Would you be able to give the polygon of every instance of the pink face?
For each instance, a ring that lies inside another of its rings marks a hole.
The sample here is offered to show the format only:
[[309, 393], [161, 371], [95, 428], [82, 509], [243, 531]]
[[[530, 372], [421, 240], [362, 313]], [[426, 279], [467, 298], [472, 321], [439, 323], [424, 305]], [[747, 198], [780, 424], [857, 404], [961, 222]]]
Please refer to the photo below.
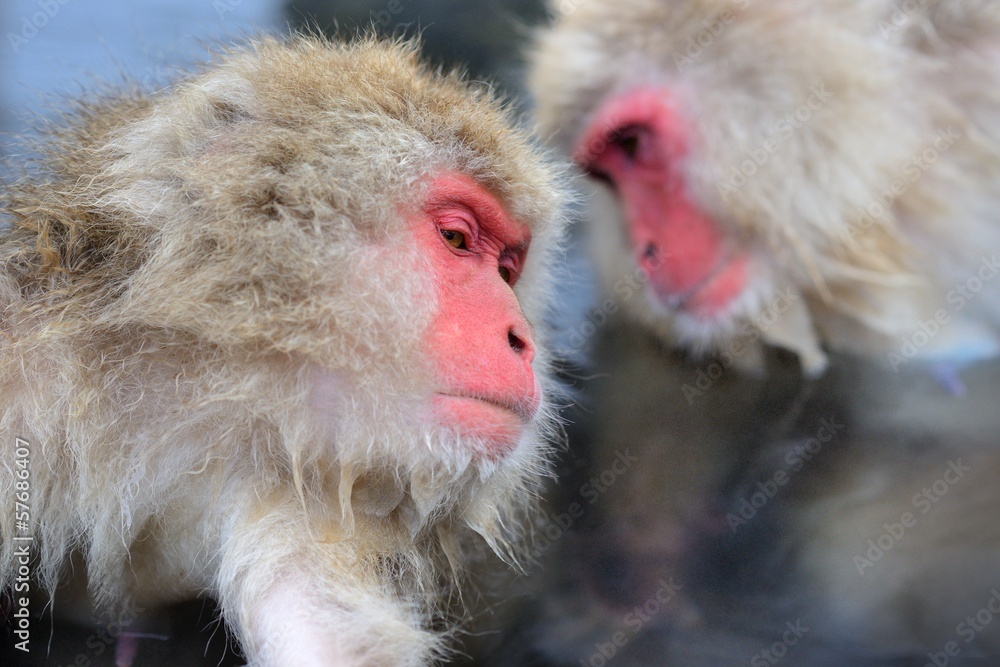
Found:
[[425, 344], [435, 372], [432, 417], [440, 424], [485, 443], [487, 457], [498, 457], [515, 447], [525, 426], [533, 419], [540, 406], [540, 389], [531, 366], [535, 352], [533, 334], [512, 289], [522, 271], [530, 240], [529, 228], [513, 219], [494, 196], [466, 175], [447, 173], [434, 179], [421, 211], [410, 220], [416, 244], [430, 260], [438, 299], [438, 309]]
[[730, 247], [718, 225], [696, 207], [679, 165], [688, 152], [688, 138], [694, 134], [672, 106], [669, 94], [660, 89], [642, 88], [609, 100], [598, 112], [578, 143], [574, 153], [575, 160], [594, 177], [607, 181], [616, 191], [622, 202], [636, 264], [648, 271], [656, 295], [665, 307], [705, 320], [712, 320], [723, 312], [746, 288], [748, 256]]

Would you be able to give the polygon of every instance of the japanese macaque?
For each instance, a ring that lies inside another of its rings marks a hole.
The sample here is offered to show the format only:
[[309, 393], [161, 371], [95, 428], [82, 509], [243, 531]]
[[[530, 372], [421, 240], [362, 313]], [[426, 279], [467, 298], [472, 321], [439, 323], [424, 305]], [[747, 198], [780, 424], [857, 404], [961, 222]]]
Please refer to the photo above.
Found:
[[569, 446], [579, 459], [564, 479], [565, 494], [547, 507], [552, 545], [513, 640], [497, 642], [495, 664], [610, 665], [938, 665], [1000, 653], [999, 609], [1000, 553], [997, 431], [994, 385], [1000, 380], [997, 271], [1000, 246], [1000, 94], [1000, 5], [986, 2], [865, 2], [580, 0], [554, 3], [555, 25], [540, 34], [530, 76], [541, 129], [591, 177], [590, 245], [604, 288], [597, 306], [576, 329], [576, 343], [593, 349]]
[[[363, 39], [341, 44], [299, 36], [286, 42], [264, 39], [222, 54], [214, 63], [156, 93], [114, 95], [84, 101], [44, 130], [34, 147], [38, 157], [0, 190], [7, 226], [2, 235], [0, 388], [4, 450], [0, 489], [8, 505], [0, 515], [0, 585], [11, 586], [26, 569], [43, 589], [55, 589], [73, 553], [83, 562], [96, 604], [115, 613], [203, 594], [217, 598], [251, 665], [426, 665], [446, 654], [451, 615], [447, 609], [465, 558], [490, 548], [506, 559], [517, 558], [555, 419], [543, 320], [555, 245], [562, 232], [565, 170], [543, 155], [488, 89], [423, 67], [413, 44]], [[31, 635], [31, 650], [44, 651], [44, 639]], [[15, 619], [26, 595], [16, 586]]]
[[[913, 357], [962, 361], [992, 356], [1000, 350], [1000, 289], [988, 282], [997, 273], [1000, 230], [994, 215], [1000, 203], [1000, 103], [1000, 7], [991, 2], [934, 0], [901, 4], [892, 0], [861, 3], [727, 0], [635, 1], [622, 6], [591, 0], [555, 3], [564, 10], [537, 45], [531, 77], [541, 128], [599, 182], [592, 207], [596, 256], [609, 288], [639, 268], [645, 278], [644, 295], [622, 306], [674, 345], [725, 355], [731, 365], [756, 366], [763, 343], [796, 351], [806, 372], [815, 375], [825, 367], [827, 348], [880, 356], [897, 366]], [[923, 327], [937, 332], [910, 340]]]

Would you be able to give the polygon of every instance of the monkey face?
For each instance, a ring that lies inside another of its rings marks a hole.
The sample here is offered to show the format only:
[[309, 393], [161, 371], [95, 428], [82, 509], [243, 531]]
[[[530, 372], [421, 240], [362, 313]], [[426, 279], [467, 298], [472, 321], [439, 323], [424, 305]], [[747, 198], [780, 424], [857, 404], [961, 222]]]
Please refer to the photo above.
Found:
[[[536, 354], [535, 332], [524, 313], [514, 288], [526, 268], [531, 229], [514, 218], [495, 195], [465, 173], [446, 171], [427, 178], [416, 205], [402, 205], [403, 225], [389, 245], [374, 244], [368, 268], [382, 276], [359, 275], [360, 282], [378, 282], [394, 293], [394, 302], [416, 301], [421, 305], [410, 313], [417, 319], [409, 341], [396, 341], [402, 352], [399, 356], [376, 357], [363, 369], [366, 379], [344, 366], [323, 369], [311, 400], [336, 422], [358, 408], [363, 386], [374, 386], [375, 395], [369, 403], [372, 414], [362, 420], [384, 423], [393, 415], [379, 415], [381, 405], [386, 405], [384, 385], [394, 383], [399, 393], [393, 401], [404, 401], [413, 407], [400, 411], [411, 416], [410, 424], [439, 445], [441, 455], [493, 460], [509, 455], [532, 429], [541, 410], [542, 390], [533, 367]], [[411, 381], [400, 383], [400, 364], [410, 365]], [[343, 399], [352, 396], [350, 410]], [[392, 347], [385, 339], [381, 347]]]
[[790, 271], [766, 241], [768, 221], [759, 222], [753, 230], [739, 227], [727, 211], [709, 208], [690, 171], [705, 155], [697, 124], [690, 119], [683, 96], [668, 86], [642, 85], [608, 95], [596, 108], [571, 146], [574, 160], [596, 183], [594, 214], [598, 227], [596, 253], [617, 255], [617, 260], [603, 259], [606, 277], [632, 276], [641, 284], [642, 295], [625, 306], [675, 342], [700, 350], [720, 345], [732, 337], [761, 335], [752, 327], [779, 292], [775, 274], [794, 284], [793, 296], [782, 302], [782, 314], [799, 301], [799, 273], [793, 265]]
[[669, 91], [652, 88], [642, 88], [612, 99], [600, 108], [578, 142], [574, 154], [575, 160], [591, 175], [609, 185], [617, 194], [625, 214], [631, 259], [647, 275], [654, 300], [664, 309], [679, 316], [706, 323], [726, 321], [736, 312], [735, 304], [748, 289], [750, 254], [723, 233], [718, 224], [694, 203], [680, 165], [687, 155], [690, 132], [672, 104]]
[[416, 244], [429, 257], [439, 306], [425, 341], [427, 357], [432, 361], [434, 378], [433, 415], [438, 423], [485, 442], [491, 455], [515, 445], [524, 426], [532, 421], [540, 406], [540, 388], [531, 366], [535, 353], [534, 335], [512, 289], [523, 269], [531, 235], [527, 227], [514, 221], [495, 198], [466, 176], [450, 175], [434, 180], [425, 206], [411, 223]]

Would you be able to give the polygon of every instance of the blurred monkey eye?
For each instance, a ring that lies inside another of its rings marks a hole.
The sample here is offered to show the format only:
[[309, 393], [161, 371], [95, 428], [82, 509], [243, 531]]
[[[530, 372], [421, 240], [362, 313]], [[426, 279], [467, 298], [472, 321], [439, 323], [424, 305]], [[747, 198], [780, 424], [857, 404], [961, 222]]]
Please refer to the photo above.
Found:
[[442, 236], [449, 245], [456, 249], [460, 249], [464, 250], [467, 249], [465, 234], [453, 230], [441, 229], [440, 232]]
[[504, 266], [500, 266], [498, 270], [500, 275], [502, 279], [505, 283], [510, 284], [512, 277], [512, 272], [508, 267]]
[[639, 128], [633, 127], [627, 127], [615, 133], [612, 138], [612, 143], [618, 147], [628, 160], [633, 160], [638, 156], [640, 145], [640, 132]]

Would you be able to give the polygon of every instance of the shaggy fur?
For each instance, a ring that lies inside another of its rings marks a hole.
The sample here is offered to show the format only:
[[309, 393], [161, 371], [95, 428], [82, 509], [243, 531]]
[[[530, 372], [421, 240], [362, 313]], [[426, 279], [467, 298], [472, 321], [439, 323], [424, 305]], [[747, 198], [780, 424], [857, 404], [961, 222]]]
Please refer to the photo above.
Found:
[[[852, 1], [633, 0], [625, 4], [587, 0], [554, 3], [561, 11], [553, 28], [540, 34], [530, 82], [538, 101], [537, 116], [544, 131], [569, 152], [602, 101], [641, 85], [668, 86], [695, 131], [691, 152], [682, 168], [698, 205], [752, 253], [757, 282], [727, 322], [700, 322], [667, 311], [651, 299], [634, 299], [622, 306], [670, 340], [696, 350], [725, 349], [737, 336], [796, 350], [808, 371], [817, 372], [825, 366], [824, 347], [885, 356], [939, 309], [953, 310], [946, 293], [969, 278], [1000, 245], [996, 213], [1000, 203], [1000, 67], [1000, 6], [984, 0]], [[993, 282], [953, 320], [960, 321], [925, 349], [926, 357], [997, 352], [1000, 347], [1000, 282]], [[635, 270], [621, 231], [623, 214], [610, 192], [600, 187], [593, 207], [595, 252], [609, 286]], [[806, 102], [815, 86], [822, 86], [832, 96], [789, 136], [780, 132], [778, 123]], [[723, 187], [769, 138], [781, 144], [740, 188]], [[780, 292], [797, 297], [797, 307], [767, 327], [756, 321]], [[925, 154], [940, 132], [952, 129], [959, 137], [941, 156], [917, 168], [911, 160]]]
[[[488, 90], [424, 68], [413, 45], [364, 39], [341, 45], [301, 36], [284, 43], [268, 39], [228, 51], [207, 67], [153, 94], [132, 93], [87, 100], [43, 131], [33, 146], [39, 158], [3, 184], [0, 197], [8, 227], [0, 240], [2, 433], [30, 442], [31, 524], [38, 561], [34, 575], [51, 591], [71, 551], [83, 552], [92, 594], [105, 609], [202, 594], [218, 596], [253, 665], [312, 664], [294, 652], [321, 639], [336, 664], [423, 665], [443, 650], [440, 635], [429, 630], [461, 562], [470, 527], [506, 558], [513, 557], [521, 538], [519, 518], [531, 504], [553, 422], [552, 387], [543, 352], [533, 364], [547, 398], [514, 454], [490, 464], [472, 459], [473, 446], [448, 431], [413, 423], [431, 373], [417, 345], [436, 307], [422, 259], [400, 239], [406, 214], [420, 199], [428, 174], [449, 169], [471, 175], [532, 229], [533, 245], [516, 292], [544, 347], [543, 312], [563, 207], [562, 172], [540, 154]], [[14, 576], [14, 514], [0, 513], [0, 589]], [[0, 469], [0, 493], [13, 507], [14, 470], [9, 455]]]

